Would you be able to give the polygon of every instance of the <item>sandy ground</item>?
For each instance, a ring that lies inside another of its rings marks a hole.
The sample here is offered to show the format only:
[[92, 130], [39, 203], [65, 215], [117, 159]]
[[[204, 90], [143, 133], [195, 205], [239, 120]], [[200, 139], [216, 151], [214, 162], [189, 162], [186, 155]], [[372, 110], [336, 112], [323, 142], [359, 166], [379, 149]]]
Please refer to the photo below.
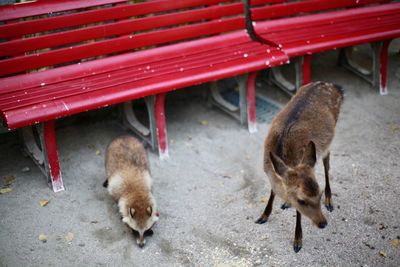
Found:
[[[115, 205], [102, 186], [104, 179], [104, 151], [110, 140], [125, 132], [116, 124], [113, 109], [92, 113], [62, 121], [58, 125], [59, 153], [66, 191], [55, 194], [47, 187], [44, 177], [30, 159], [22, 156], [15, 133], [0, 134], [0, 186], [4, 185], [6, 176], [13, 175], [12, 192], [0, 195], [0, 266], [313, 266], [400, 266], [400, 245], [396, 248], [394, 239], [400, 239], [400, 160], [400, 68], [399, 41], [391, 46], [389, 76], [389, 95], [382, 97], [362, 80], [334, 65], [337, 55], [335, 51], [316, 56], [313, 65], [313, 80], [335, 81], [346, 89], [346, 97], [331, 150], [331, 184], [335, 209], [331, 214], [324, 209], [329, 225], [323, 230], [317, 228], [307, 219], [303, 219], [303, 248], [298, 254], [294, 253], [291, 243], [294, 236], [295, 213], [293, 209], [282, 211], [279, 207], [282, 202], [278, 200], [269, 221], [262, 226], [254, 223], [264, 208], [270, 187], [262, 168], [263, 141], [269, 128], [268, 122], [259, 124], [257, 133], [251, 134], [243, 127], [217, 109], [208, 107], [201, 96], [205, 88], [196, 88], [171, 94], [167, 100], [167, 117], [170, 159], [161, 162], [155, 153], [148, 152], [154, 181], [154, 193], [159, 205], [160, 219], [154, 228], [155, 236], [148, 238], [146, 248], [141, 249], [136, 245], [131, 232], [120, 222]], [[273, 94], [277, 90], [259, 79], [259, 93]], [[317, 174], [322, 188], [323, 180], [322, 162], [318, 162]], [[42, 198], [51, 201], [44, 208], [38, 204]], [[47, 235], [47, 243], [39, 241], [39, 234]], [[286, 101], [282, 95], [277, 98]]]

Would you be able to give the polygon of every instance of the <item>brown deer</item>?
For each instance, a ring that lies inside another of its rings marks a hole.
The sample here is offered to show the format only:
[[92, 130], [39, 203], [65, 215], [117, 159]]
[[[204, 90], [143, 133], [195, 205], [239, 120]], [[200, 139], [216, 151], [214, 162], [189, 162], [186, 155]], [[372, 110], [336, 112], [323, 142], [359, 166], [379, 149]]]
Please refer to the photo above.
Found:
[[325, 205], [330, 213], [333, 209], [331, 191], [329, 183], [329, 147], [334, 136], [334, 132], [343, 98], [343, 91], [339, 86], [322, 82], [314, 82], [300, 88], [296, 94], [278, 114], [273, 121], [264, 145], [264, 170], [270, 179], [271, 187], [270, 198], [264, 211], [256, 223], [261, 224], [266, 222], [271, 213], [275, 195], [279, 196], [284, 202], [281, 208], [285, 209], [291, 206], [295, 208], [297, 217], [293, 247], [296, 253], [302, 248], [302, 239], [301, 216], [306, 215], [318, 228], [325, 228], [327, 221], [322, 212], [320, 202], [322, 194], [314, 174], [314, 167], [318, 157], [322, 157], [325, 171]]

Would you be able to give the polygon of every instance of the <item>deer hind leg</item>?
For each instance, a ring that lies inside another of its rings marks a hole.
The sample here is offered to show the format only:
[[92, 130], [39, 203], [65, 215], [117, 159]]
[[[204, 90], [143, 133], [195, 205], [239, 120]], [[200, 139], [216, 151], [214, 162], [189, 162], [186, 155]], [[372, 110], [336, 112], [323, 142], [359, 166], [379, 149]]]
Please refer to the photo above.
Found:
[[332, 198], [330, 186], [329, 181], [329, 175], [330, 163], [329, 165], [330, 157], [330, 153], [328, 153], [323, 159], [324, 168], [325, 176], [325, 207], [326, 207], [328, 211], [332, 212], [334, 208], [333, 209], [332, 201], [331, 197]]
[[256, 221], [255, 222], [255, 223], [260, 224], [264, 224], [268, 219], [272, 211], [274, 198], [275, 196], [275, 194], [272, 189], [270, 195], [270, 196], [266, 207], [260, 218]]
[[301, 212], [300, 214], [297, 210], [296, 212], [296, 223], [295, 232], [295, 236], [293, 244], [293, 248], [296, 253], [300, 251], [302, 247], [302, 235], [301, 218]]

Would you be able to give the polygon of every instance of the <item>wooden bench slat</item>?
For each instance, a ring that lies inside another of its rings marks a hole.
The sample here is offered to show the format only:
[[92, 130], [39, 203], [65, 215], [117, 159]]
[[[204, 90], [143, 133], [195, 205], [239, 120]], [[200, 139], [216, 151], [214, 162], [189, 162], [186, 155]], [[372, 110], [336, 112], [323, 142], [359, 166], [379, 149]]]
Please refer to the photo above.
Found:
[[68, 48], [64, 48], [31, 55], [3, 60], [0, 63], [0, 76], [15, 73], [29, 69], [34, 69], [47, 66], [69, 62], [80, 59], [126, 51], [137, 48], [170, 42], [189, 39], [206, 35], [216, 34], [244, 27], [244, 18], [233, 18], [220, 21], [213, 21], [179, 27], [166, 30], [162, 30], [155, 32], [151, 32], [129, 36], [120, 37], [113, 39], [84, 44], [79, 46], [72, 46]]
[[258, 5], [273, 4], [284, 3], [288, 0], [251, 0], [251, 5], [254, 6]]
[[[62, 15], [34, 20], [24, 21], [0, 26], [0, 38], [6, 38], [31, 34], [39, 32], [43, 32], [71, 27], [84, 25], [131, 17], [147, 15], [162, 12], [166, 12], [181, 9], [192, 8], [207, 5], [215, 5], [223, 2], [226, 0], [177, 0], [175, 1], [163, 0], [158, 1], [137, 3], [127, 5], [111, 7], [88, 11]], [[3, 19], [0, 15], [0, 20], [4, 20]]]
[[83, 1], [53, 0], [40, 0], [42, 1], [37, 1], [22, 3], [6, 5], [0, 5], [0, 16], [1, 20], [12, 20], [21, 18], [41, 15], [64, 11], [74, 10], [79, 9], [99, 6], [109, 4], [121, 3], [128, 2], [125, 0], [99, 0]]
[[398, 22], [390, 27], [386, 26], [378, 27], [373, 31], [370, 29], [362, 31], [357, 31], [357, 33], [349, 34], [349, 33], [332, 36], [322, 37], [324, 38], [310, 39], [309, 43], [304, 41], [289, 43], [287, 44], [286, 53], [290, 56], [296, 56], [313, 53], [312, 54], [330, 50], [362, 44], [368, 42], [376, 42], [391, 39], [398, 38], [400, 34], [399, 22]]
[[372, 7], [362, 7], [354, 9], [341, 10], [303, 16], [286, 18], [276, 19], [268, 21], [258, 23], [255, 27], [258, 33], [263, 34], [270, 32], [289, 32], [293, 29], [301, 27], [305, 27], [312, 26], [317, 24], [322, 25], [329, 25], [335, 22], [341, 22], [363, 19], [372, 16], [377, 17], [382, 16], [386, 14], [397, 14], [400, 7], [400, 3], [389, 3], [391, 4], [380, 5]]
[[[368, 31], [375, 32], [377, 28], [381, 29], [387, 27], [387, 29], [382, 32], [389, 32], [392, 28], [391, 26], [399, 25], [400, 21], [400, 16], [399, 18], [395, 18], [391, 16], [387, 16], [387, 18], [381, 16], [382, 19], [379, 22], [377, 17], [371, 18], [366, 18], [362, 23], [358, 23], [354, 22], [357, 27], [355, 32], [355, 28], [348, 24], [350, 22], [336, 23], [328, 26], [326, 25], [315, 25], [307, 28], [309, 29], [299, 28], [293, 29], [290, 34], [280, 33], [279, 34], [275, 32], [270, 35], [272, 39], [280, 43], [285, 44], [282, 46], [287, 47], [286, 44], [300, 41], [308, 42], [310, 38], [315, 39], [340, 35], [353, 34], [357, 34], [361, 31]], [[398, 14], [400, 15], [400, 11]]]
[[342, 8], [358, 6], [363, 6], [368, 4], [375, 3], [388, 2], [388, 0], [361, 0], [357, 1], [351, 0], [337, 0], [333, 1], [319, 0], [310, 0], [306, 1], [292, 2], [257, 8], [252, 8], [252, 20], [260, 20], [281, 17], [293, 15], [301, 15], [301, 13], [313, 12], [320, 11]]
[[50, 48], [64, 45], [73, 44], [84, 41], [126, 34], [133, 34], [134, 32], [148, 30], [192, 22], [208, 20], [220, 18], [226, 16], [239, 15], [243, 13], [243, 4], [237, 3], [233, 5], [217, 6], [212, 6], [208, 8], [196, 9], [188, 11], [172, 13], [168, 14], [117, 22], [109, 24], [95, 26], [44, 35], [31, 38], [14, 40], [0, 44], [0, 56], [13, 55], [45, 48]]
[[354, 45], [369, 41], [379, 41], [399, 37], [400, 21], [400, 3], [392, 3], [378, 6], [361, 8], [311, 15], [304, 17], [285, 18], [258, 24], [256, 28], [258, 33], [267, 38], [282, 45], [283, 49], [290, 57], [312, 53], [320, 52], [332, 49]]

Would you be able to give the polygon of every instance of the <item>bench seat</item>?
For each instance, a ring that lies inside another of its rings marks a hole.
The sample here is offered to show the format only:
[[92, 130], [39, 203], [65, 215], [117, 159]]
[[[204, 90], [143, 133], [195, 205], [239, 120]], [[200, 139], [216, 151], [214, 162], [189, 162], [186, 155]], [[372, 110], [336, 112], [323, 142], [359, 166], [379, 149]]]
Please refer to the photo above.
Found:
[[102, 107], [165, 92], [172, 90], [206, 82], [247, 73], [287, 63], [288, 58], [284, 53], [276, 48], [257, 43], [251, 40], [243, 30], [227, 35], [221, 35], [208, 38], [130, 53], [71, 66], [67, 66], [36, 73], [18, 75], [3, 79], [0, 89], [0, 113], [4, 122], [9, 129], [13, 129]]

